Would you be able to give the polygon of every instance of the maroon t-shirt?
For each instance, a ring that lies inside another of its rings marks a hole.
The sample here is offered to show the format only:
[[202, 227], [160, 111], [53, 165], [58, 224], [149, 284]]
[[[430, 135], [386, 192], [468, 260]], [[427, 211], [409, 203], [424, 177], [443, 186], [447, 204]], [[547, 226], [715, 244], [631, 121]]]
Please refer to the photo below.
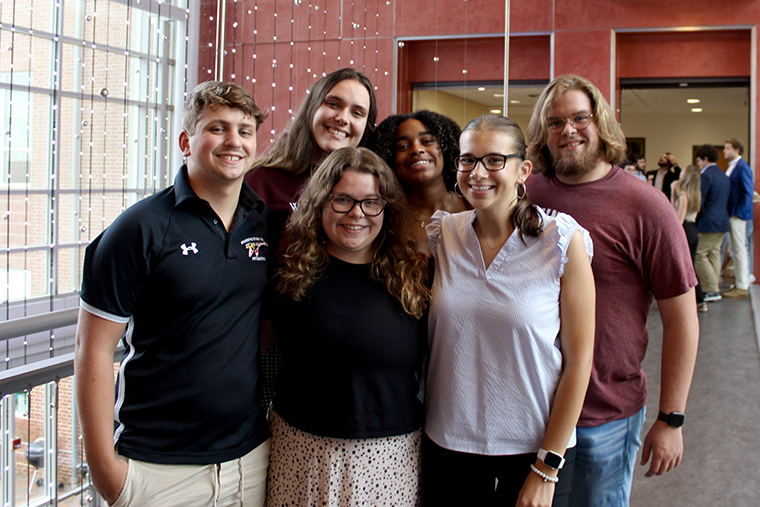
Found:
[[269, 246], [271, 252], [276, 252], [281, 238], [285, 231], [286, 222], [293, 211], [303, 188], [310, 175], [310, 171], [297, 175], [275, 168], [262, 167], [246, 173], [245, 180], [270, 209], [268, 228], [269, 234]]
[[596, 326], [594, 360], [589, 387], [578, 426], [594, 426], [632, 416], [646, 404], [646, 376], [641, 367], [648, 343], [647, 319], [654, 299], [668, 299], [685, 293], [697, 283], [685, 234], [673, 207], [661, 191], [614, 166], [608, 175], [597, 181], [567, 186], [556, 179], [540, 175], [532, 176], [527, 183], [529, 196], [532, 202], [550, 212], [554, 210], [569, 214], [588, 230], [594, 243], [594, 254], [592, 264], [596, 287]]

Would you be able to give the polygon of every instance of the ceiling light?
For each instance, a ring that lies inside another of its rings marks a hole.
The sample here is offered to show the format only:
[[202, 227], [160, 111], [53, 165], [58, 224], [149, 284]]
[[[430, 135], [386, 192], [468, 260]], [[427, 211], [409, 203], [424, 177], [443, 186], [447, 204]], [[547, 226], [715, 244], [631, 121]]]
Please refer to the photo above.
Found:
[[692, 104], [696, 104], [702, 102], [700, 101], [702, 100], [693, 98], [691, 99], [687, 99], [687, 103]]
[[510, 104], [520, 104], [521, 102], [520, 100], [512, 99], [509, 100]]
[[504, 94], [495, 93], [494, 96], [495, 97], [504, 97]]
[[703, 109], [701, 108], [691, 108], [691, 112], [698, 113], [703, 112]]
[[502, 111], [499, 109], [491, 109], [490, 112], [494, 114], [501, 114]]
[[477, 90], [480, 91], [485, 91], [485, 87], [478, 87]]

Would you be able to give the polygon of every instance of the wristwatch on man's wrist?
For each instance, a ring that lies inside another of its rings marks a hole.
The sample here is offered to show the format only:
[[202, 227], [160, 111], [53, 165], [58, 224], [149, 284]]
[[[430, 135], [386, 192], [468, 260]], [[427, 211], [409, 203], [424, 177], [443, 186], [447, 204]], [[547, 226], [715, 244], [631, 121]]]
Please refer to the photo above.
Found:
[[658, 420], [665, 422], [671, 427], [678, 428], [684, 425], [685, 417], [684, 413], [676, 412], [666, 413], [662, 411], [659, 411]]
[[553, 469], [557, 470], [562, 468], [566, 460], [559, 454], [553, 451], [549, 450], [539, 449], [537, 456], [545, 465]]

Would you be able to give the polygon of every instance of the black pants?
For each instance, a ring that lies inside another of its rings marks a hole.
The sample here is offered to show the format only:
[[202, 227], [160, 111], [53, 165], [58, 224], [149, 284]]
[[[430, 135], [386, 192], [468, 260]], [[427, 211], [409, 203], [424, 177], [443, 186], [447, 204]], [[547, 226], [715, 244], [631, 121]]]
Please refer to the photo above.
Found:
[[[695, 262], [696, 254], [699, 241], [698, 231], [695, 222], [683, 221], [683, 228], [687, 238], [693, 266]], [[704, 302], [704, 296], [701, 284], [698, 279], [698, 283], [695, 289], [696, 295], [696, 300], [698, 304]]]
[[[479, 455], [448, 450], [439, 446], [423, 434], [422, 459], [423, 507], [475, 506], [484, 507], [492, 506], [509, 507], [515, 505], [528, 474], [533, 473], [529, 467], [536, 462], [536, 453], [502, 456]], [[558, 476], [560, 480], [556, 485], [553, 503], [553, 507], [566, 507], [573, 480], [575, 456], [575, 449], [571, 448], [565, 454], [566, 463], [560, 471]]]

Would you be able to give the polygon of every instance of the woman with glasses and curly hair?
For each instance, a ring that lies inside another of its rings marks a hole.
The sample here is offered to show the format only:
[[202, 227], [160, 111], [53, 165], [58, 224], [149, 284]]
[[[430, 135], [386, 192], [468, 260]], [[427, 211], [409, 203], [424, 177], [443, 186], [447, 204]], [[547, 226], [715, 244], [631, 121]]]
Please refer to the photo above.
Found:
[[457, 159], [457, 184], [474, 210], [456, 214], [437, 211], [427, 231], [436, 268], [429, 321], [430, 361], [426, 386], [426, 419], [423, 446], [423, 485], [426, 505], [535, 506], [566, 505], [572, 477], [575, 430], [590, 376], [593, 351], [595, 294], [590, 262], [592, 250], [590, 235], [567, 214], [550, 215], [530, 203], [524, 185], [533, 165], [525, 157], [525, 140], [517, 123], [503, 116], [488, 115], [470, 121], [460, 137], [460, 155]]
[[376, 155], [365, 148], [342, 148], [330, 154], [312, 175], [287, 226], [281, 248], [283, 265], [273, 281], [274, 295], [266, 312], [272, 323], [264, 326], [265, 333], [272, 331], [284, 358], [269, 420], [273, 437], [269, 471], [267, 506], [419, 505], [420, 496], [420, 451], [423, 408], [418, 396], [421, 364], [426, 344], [426, 319], [422, 318], [429, 300], [427, 259], [416, 252], [413, 240], [409, 237], [401, 205], [402, 191], [391, 169]]
[[384, 159], [389, 166], [394, 169], [404, 189], [408, 211], [407, 218], [413, 236], [417, 242], [419, 250], [428, 254], [427, 237], [423, 229], [429, 223], [434, 212], [441, 209], [452, 213], [467, 210], [467, 203], [460, 195], [455, 194], [456, 175], [454, 161], [459, 152], [459, 136], [462, 131], [455, 121], [443, 115], [426, 110], [421, 110], [410, 114], [394, 115], [387, 118], [378, 126], [373, 150]]

